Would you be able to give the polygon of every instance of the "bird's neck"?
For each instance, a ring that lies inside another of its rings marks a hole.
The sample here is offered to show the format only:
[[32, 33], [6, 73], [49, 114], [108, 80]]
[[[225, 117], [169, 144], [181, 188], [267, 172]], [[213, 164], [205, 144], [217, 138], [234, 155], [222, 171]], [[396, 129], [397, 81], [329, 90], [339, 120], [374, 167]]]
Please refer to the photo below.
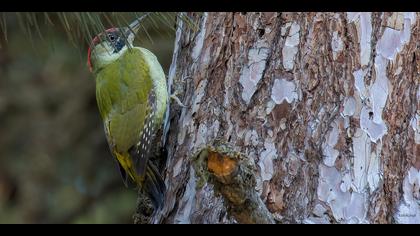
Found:
[[95, 52], [96, 54], [94, 58], [95, 58], [93, 62], [94, 71], [98, 72], [108, 65], [114, 62], [120, 58], [127, 52], [128, 48], [125, 46], [119, 51], [114, 53], [111, 49], [100, 50], [100, 52]]

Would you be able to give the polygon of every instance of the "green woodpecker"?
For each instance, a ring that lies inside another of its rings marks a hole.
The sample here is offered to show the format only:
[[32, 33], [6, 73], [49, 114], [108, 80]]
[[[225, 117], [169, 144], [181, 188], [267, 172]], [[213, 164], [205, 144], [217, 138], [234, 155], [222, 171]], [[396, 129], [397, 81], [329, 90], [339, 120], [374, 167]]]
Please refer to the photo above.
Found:
[[133, 46], [134, 37], [140, 26], [141, 19], [137, 19], [127, 28], [111, 28], [99, 34], [94, 38], [88, 51], [88, 64], [90, 71], [94, 74], [96, 82], [96, 99], [103, 122], [108, 143], [112, 153], [118, 164], [120, 172], [126, 186], [132, 181], [145, 191], [153, 202], [155, 208], [162, 207], [165, 190], [165, 184], [155, 165], [149, 160], [157, 132], [163, 124], [168, 98], [166, 79], [162, 68], [155, 55], [145, 48]]

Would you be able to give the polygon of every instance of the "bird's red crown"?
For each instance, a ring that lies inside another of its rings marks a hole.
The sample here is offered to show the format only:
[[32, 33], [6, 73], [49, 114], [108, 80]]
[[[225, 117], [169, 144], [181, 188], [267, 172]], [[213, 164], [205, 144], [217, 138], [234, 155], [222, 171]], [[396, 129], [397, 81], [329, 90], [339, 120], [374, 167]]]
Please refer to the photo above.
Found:
[[92, 48], [93, 48], [103, 40], [105, 40], [107, 39], [102, 36], [105, 35], [108, 33], [118, 31], [118, 29], [116, 28], [109, 28], [104, 32], [99, 34], [94, 37], [90, 44], [90, 46], [88, 49], [88, 62], [87, 60], [88, 67], [91, 73], [93, 70], [91, 60], [91, 54]]

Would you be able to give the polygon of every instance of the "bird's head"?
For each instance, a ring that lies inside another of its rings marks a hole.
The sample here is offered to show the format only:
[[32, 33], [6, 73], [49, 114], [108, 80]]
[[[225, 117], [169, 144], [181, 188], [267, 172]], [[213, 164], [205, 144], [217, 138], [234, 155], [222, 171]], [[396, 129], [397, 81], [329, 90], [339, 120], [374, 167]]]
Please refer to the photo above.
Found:
[[91, 42], [90, 46], [88, 50], [88, 66], [90, 71], [92, 72], [103, 67], [119, 58], [127, 49], [133, 46], [133, 42], [136, 34], [140, 27], [140, 22], [146, 15], [136, 20], [127, 27], [119, 28], [111, 28], [95, 36]]

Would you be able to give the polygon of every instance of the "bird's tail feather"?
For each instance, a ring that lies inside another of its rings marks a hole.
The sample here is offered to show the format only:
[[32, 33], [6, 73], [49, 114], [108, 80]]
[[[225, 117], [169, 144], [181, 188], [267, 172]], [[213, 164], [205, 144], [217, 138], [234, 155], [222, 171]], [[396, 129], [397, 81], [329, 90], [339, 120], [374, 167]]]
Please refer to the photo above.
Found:
[[144, 181], [144, 190], [147, 194], [151, 200], [153, 204], [155, 209], [160, 209], [163, 205], [164, 199], [165, 197], [166, 187], [163, 179], [156, 167], [151, 161], [148, 161], [147, 165], [146, 174]]

